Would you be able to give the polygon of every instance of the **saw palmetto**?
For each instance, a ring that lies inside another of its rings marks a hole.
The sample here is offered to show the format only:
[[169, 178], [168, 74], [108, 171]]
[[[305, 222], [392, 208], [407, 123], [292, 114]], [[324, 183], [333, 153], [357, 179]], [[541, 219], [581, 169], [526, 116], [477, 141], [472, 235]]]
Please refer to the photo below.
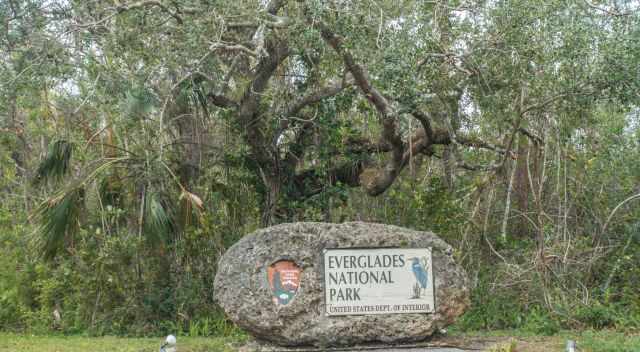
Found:
[[144, 204], [143, 231], [148, 242], [153, 246], [159, 246], [167, 243], [174, 228], [174, 223], [171, 215], [171, 211], [168, 207], [167, 204], [160, 199], [160, 195], [154, 191], [148, 191], [145, 196]]
[[71, 142], [64, 140], [58, 140], [50, 145], [47, 155], [38, 167], [34, 181], [37, 184], [49, 180], [60, 180], [69, 170], [70, 163], [74, 147]]
[[39, 230], [40, 236], [36, 237], [36, 241], [44, 258], [48, 260], [52, 259], [59, 253], [71, 245], [74, 236], [79, 227], [79, 220], [84, 203], [85, 191], [83, 187], [75, 187], [46, 201], [36, 210], [36, 215], [41, 219], [41, 225]]

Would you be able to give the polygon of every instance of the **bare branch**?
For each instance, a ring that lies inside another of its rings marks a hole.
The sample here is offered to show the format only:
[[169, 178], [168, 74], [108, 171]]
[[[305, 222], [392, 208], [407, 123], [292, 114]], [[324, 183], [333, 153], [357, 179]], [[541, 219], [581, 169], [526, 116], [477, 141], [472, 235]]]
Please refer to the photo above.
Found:
[[162, 11], [168, 14], [176, 20], [179, 24], [183, 24], [182, 18], [179, 13], [170, 9], [160, 1], [156, 0], [147, 0], [143, 1], [139, 1], [135, 3], [127, 4], [120, 4], [119, 6], [108, 8], [113, 12], [108, 15], [97, 21], [89, 23], [83, 23], [75, 24], [75, 26], [83, 28], [94, 27], [102, 24], [106, 22], [117, 15], [128, 11], [142, 8], [147, 7], [158, 7]]
[[[273, 163], [272, 147], [272, 141], [265, 134], [264, 122], [259, 112], [259, 108], [262, 95], [267, 88], [270, 79], [278, 67], [289, 56], [289, 49], [285, 42], [275, 42], [272, 40], [266, 40], [266, 51], [267, 55], [261, 57], [254, 71], [252, 80], [245, 90], [244, 94], [238, 105], [237, 116], [238, 121], [246, 131], [245, 139], [251, 148], [252, 153], [259, 165], [266, 170], [275, 167]], [[273, 175], [266, 175], [270, 177]]]
[[628, 16], [637, 11], [638, 11], [638, 9], [627, 11], [629, 12], [620, 12], [616, 10], [612, 10], [602, 7], [598, 6], [590, 1], [588, 0], [584, 0], [585, 3], [590, 7], [597, 10], [605, 13], [612, 16], [620, 17], [624, 16]]
[[456, 140], [459, 144], [471, 147], [479, 148], [484, 149], [491, 150], [503, 154], [508, 152], [504, 147], [487, 142], [481, 139], [474, 136], [456, 134]]
[[210, 48], [211, 52], [218, 50], [233, 51], [239, 51], [248, 55], [252, 57], [257, 57], [258, 53], [243, 45], [239, 44], [233, 44], [221, 43], [217, 42], [219, 43], [211, 43]]
[[394, 113], [389, 105], [387, 100], [369, 81], [365, 68], [361, 65], [355, 62], [355, 60], [349, 51], [343, 47], [343, 39], [332, 32], [323, 23], [321, 26], [321, 34], [324, 40], [340, 55], [341, 55], [346, 67], [350, 71], [354, 78], [356, 83], [370, 102], [374, 105], [383, 118], [394, 117]]
[[542, 138], [534, 134], [526, 129], [522, 127], [521, 126], [518, 130], [518, 132], [526, 136], [537, 144], [542, 145], [544, 144], [544, 142]]
[[569, 94], [565, 92], [566, 93], [561, 93], [548, 98], [538, 103], [527, 106], [521, 109], [520, 114], [523, 115], [530, 111], [540, 109], [558, 100], [568, 96]]
[[125, 4], [120, 5], [116, 7], [116, 12], [121, 13], [130, 10], [146, 7], [151, 7], [155, 6], [160, 8], [163, 12], [167, 13], [175, 19], [179, 24], [183, 24], [183, 20], [178, 14], [178, 13], [171, 10], [160, 1], [154, 0], [144, 0], [146, 1], [141, 1], [129, 5]]

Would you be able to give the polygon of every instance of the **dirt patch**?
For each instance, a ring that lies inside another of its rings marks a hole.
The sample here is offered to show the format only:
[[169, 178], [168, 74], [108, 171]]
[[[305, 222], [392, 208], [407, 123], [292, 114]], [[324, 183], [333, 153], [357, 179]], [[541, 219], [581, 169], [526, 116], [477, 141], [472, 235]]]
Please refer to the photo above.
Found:
[[485, 347], [484, 351], [515, 352], [541, 352], [564, 351], [564, 342], [561, 338], [555, 337], [538, 337], [516, 338], [501, 337], [494, 344]]
[[563, 351], [564, 344], [563, 339], [556, 337], [529, 337], [525, 338], [521, 337], [517, 338], [506, 336], [439, 336], [427, 342], [401, 345], [362, 345], [350, 347], [334, 348], [316, 348], [312, 347], [304, 348], [285, 348], [273, 346], [267, 346], [259, 344], [254, 341], [245, 346], [239, 351], [284, 352], [316, 352], [320, 351], [341, 352], [363, 352], [367, 351], [376, 352], [411, 352], [460, 351], [481, 351], [514, 352]]

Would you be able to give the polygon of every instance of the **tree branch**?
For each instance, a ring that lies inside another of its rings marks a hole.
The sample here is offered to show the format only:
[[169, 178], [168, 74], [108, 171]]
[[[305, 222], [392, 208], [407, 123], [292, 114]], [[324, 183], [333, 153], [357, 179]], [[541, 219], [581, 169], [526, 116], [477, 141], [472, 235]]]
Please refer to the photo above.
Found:
[[258, 53], [243, 45], [239, 44], [231, 44], [223, 43], [215, 42], [217, 43], [212, 43], [209, 48], [211, 52], [218, 50], [233, 51], [238, 51], [246, 54], [254, 58], [258, 56]]
[[[376, 196], [381, 194], [390, 187], [403, 169], [410, 161], [413, 156], [422, 153], [429, 155], [433, 155], [432, 145], [450, 145], [454, 143], [486, 149], [507, 155], [509, 153], [507, 149], [470, 136], [460, 136], [452, 135], [450, 129], [434, 129], [428, 115], [416, 108], [411, 108], [408, 112], [421, 123], [422, 127], [410, 139], [410, 143], [405, 144], [398, 130], [397, 123], [400, 114], [391, 106], [388, 99], [377, 90], [369, 80], [365, 67], [358, 63], [343, 43], [343, 39], [331, 31], [327, 25], [320, 21], [307, 17], [309, 24], [319, 27], [322, 38], [342, 59], [347, 69], [353, 77], [356, 84], [368, 100], [373, 104], [380, 116], [382, 127], [382, 141], [378, 143], [364, 143], [360, 146], [359, 151], [391, 151], [391, 156], [383, 167], [363, 169], [359, 177], [360, 183], [369, 195]], [[457, 166], [476, 170], [481, 169], [492, 170], [500, 166], [492, 165], [484, 168], [468, 165], [462, 162]], [[529, 107], [533, 110], [537, 105]]]
[[238, 103], [223, 95], [216, 94], [212, 93], [208, 94], [209, 101], [215, 105], [222, 108], [238, 108]]
[[480, 139], [474, 136], [456, 134], [456, 140], [459, 144], [467, 146], [472, 147], [490, 150], [503, 154], [507, 152], [507, 151], [503, 146], [495, 145]]
[[267, 42], [267, 55], [260, 60], [254, 72], [253, 79], [245, 91], [240, 103], [239, 118], [246, 124], [250, 123], [257, 111], [261, 95], [267, 87], [269, 80], [281, 62], [284, 61], [289, 54], [289, 50], [285, 42]]
[[285, 112], [283, 114], [284, 117], [294, 116], [301, 110], [305, 107], [319, 102], [322, 100], [336, 95], [352, 84], [352, 81], [342, 81], [340, 82], [333, 82], [328, 85], [310, 93], [299, 98], [289, 105]]
[[526, 136], [534, 142], [540, 145], [543, 145], [544, 143], [543, 139], [540, 137], [534, 134], [526, 129], [522, 127], [520, 127], [517, 131]]
[[425, 113], [417, 109], [414, 109], [411, 111], [411, 115], [418, 119], [422, 126], [424, 130], [426, 135], [429, 139], [429, 140], [433, 140], [433, 129], [432, 129], [429, 116]]
[[247, 87], [237, 109], [237, 118], [243, 128], [246, 129], [246, 140], [250, 147], [259, 165], [263, 168], [270, 168], [274, 167], [271, 155], [271, 145], [270, 140], [263, 134], [266, 130], [264, 123], [259, 113], [259, 106], [262, 95], [267, 88], [269, 80], [272, 76], [278, 67], [289, 55], [289, 49], [285, 42], [268, 40], [266, 44], [266, 49], [267, 55], [261, 58], [253, 73], [253, 79]]
[[[405, 145], [397, 128], [398, 113], [392, 108], [387, 100], [372, 84], [369, 79], [365, 68], [356, 61], [351, 53], [344, 47], [342, 38], [335, 34], [323, 22], [316, 22], [320, 29], [321, 36], [326, 43], [333, 48], [336, 53], [340, 55], [346, 67], [354, 78], [356, 84], [365, 96], [374, 106], [378, 112], [381, 118], [382, 130], [382, 138], [392, 146], [392, 156], [385, 166], [377, 172], [372, 179], [364, 184], [366, 191], [371, 195], [378, 195], [384, 192], [393, 182], [403, 167], [403, 158], [405, 150]], [[310, 24], [314, 23], [309, 17]]]
[[631, 10], [627, 12], [620, 12], [616, 10], [611, 10], [606, 8], [600, 7], [588, 0], [584, 0], [585, 3], [590, 7], [597, 10], [605, 13], [609, 15], [616, 16], [616, 17], [629, 16], [637, 10]]

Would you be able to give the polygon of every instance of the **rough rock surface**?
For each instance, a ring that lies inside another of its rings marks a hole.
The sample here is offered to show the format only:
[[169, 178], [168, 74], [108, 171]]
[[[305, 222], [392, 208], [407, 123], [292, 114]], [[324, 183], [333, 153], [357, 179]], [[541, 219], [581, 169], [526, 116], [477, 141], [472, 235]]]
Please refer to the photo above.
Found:
[[[416, 231], [389, 225], [358, 222], [340, 224], [324, 223], [296, 223], [284, 224], [262, 229], [244, 237], [227, 251], [220, 261], [214, 285], [216, 300], [234, 322], [257, 338], [283, 346], [342, 346], [368, 342], [399, 343], [425, 340], [438, 330], [450, 324], [463, 313], [469, 303], [468, 279], [462, 268], [454, 262], [451, 256], [452, 248], [433, 233]], [[435, 283], [436, 312], [431, 314], [404, 314], [325, 316], [324, 308], [323, 248], [368, 247], [433, 248], [433, 271]], [[291, 303], [283, 306], [276, 306], [273, 302], [266, 272], [268, 265], [283, 259], [294, 261], [302, 270], [298, 293]]]

